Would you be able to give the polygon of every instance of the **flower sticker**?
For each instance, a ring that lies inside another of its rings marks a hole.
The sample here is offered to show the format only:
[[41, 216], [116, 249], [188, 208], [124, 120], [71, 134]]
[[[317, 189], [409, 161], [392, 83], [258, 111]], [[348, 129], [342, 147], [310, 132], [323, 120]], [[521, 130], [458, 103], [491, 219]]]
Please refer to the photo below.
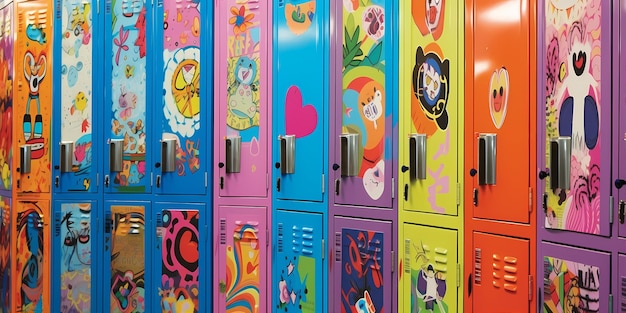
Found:
[[246, 31], [249, 27], [254, 24], [250, 21], [254, 18], [254, 14], [250, 13], [251, 14], [246, 15], [246, 8], [242, 5], [238, 10], [235, 6], [231, 7], [231, 12], [234, 16], [229, 19], [229, 24], [234, 25], [233, 31], [236, 36]]

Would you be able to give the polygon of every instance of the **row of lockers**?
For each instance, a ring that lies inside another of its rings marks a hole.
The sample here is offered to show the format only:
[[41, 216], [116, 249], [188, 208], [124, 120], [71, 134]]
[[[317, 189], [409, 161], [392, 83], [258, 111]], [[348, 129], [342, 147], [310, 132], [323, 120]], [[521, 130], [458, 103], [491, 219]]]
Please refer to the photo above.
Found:
[[625, 169], [618, 161], [626, 151], [618, 70], [611, 68], [619, 57], [619, 3], [489, 0], [463, 3], [377, 0], [346, 1], [234, 0], [207, 3], [200, 1], [57, 1], [13, 1], [2, 6], [1, 87], [0, 161], [3, 225], [1, 235], [2, 311], [52, 311], [171, 312], [396, 312], [610, 312], [621, 303], [623, 267], [624, 196], [619, 194]]

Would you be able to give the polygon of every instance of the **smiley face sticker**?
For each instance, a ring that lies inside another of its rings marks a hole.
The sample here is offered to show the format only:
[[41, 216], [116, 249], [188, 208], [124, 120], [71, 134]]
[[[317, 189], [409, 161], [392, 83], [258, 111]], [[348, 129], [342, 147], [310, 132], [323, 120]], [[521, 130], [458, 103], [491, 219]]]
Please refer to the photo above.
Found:
[[489, 104], [492, 120], [496, 128], [500, 129], [504, 122], [506, 115], [508, 103], [509, 87], [509, 75], [507, 69], [503, 67], [502, 68], [495, 70], [491, 76], [489, 94]]

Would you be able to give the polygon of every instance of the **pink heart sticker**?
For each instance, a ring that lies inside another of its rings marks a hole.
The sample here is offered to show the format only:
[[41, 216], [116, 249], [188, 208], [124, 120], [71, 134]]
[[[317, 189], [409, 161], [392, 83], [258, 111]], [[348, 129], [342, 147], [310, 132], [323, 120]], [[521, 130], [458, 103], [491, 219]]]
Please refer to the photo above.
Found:
[[294, 135], [298, 138], [304, 137], [312, 133], [316, 129], [318, 119], [315, 107], [309, 104], [303, 105], [302, 95], [300, 89], [296, 86], [291, 86], [287, 92], [285, 104], [285, 115], [286, 135]]

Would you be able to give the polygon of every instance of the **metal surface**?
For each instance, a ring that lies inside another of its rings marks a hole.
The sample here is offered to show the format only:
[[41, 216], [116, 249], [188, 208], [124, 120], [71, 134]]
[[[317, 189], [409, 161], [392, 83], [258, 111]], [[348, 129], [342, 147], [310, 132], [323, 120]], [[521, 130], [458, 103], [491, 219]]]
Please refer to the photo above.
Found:
[[497, 168], [496, 147], [497, 140], [496, 134], [479, 134], [479, 168], [478, 172], [479, 176], [479, 185], [496, 185], [496, 166]]
[[279, 137], [280, 143], [280, 159], [281, 167], [280, 165], [281, 174], [295, 174], [295, 139], [296, 139], [295, 135], [287, 135]]
[[561, 136], [561, 137], [551, 139], [550, 144], [550, 176], [551, 174], [550, 184], [552, 189], [570, 190], [571, 156], [571, 137], [565, 137]]
[[176, 139], [165, 139], [161, 141], [161, 154], [162, 172], [167, 173], [176, 172]]
[[359, 166], [358, 161], [359, 135], [357, 134], [340, 134], [341, 148], [341, 176], [357, 176], [358, 174]]
[[24, 145], [20, 147], [20, 173], [25, 174], [31, 173], [31, 146], [29, 145]]
[[74, 143], [71, 141], [62, 141], [60, 144], [60, 169], [61, 173], [67, 173], [72, 172], [72, 168], [74, 148]]
[[426, 180], [427, 158], [427, 136], [424, 134], [411, 134], [409, 137], [410, 161], [409, 169], [410, 175], [411, 180]]
[[234, 136], [226, 138], [226, 173], [239, 173], [241, 168], [241, 136]]
[[123, 168], [123, 162], [122, 164], [123, 154], [123, 139], [112, 139], [109, 141], [110, 153], [109, 159], [110, 165], [110, 172], [122, 172]]

